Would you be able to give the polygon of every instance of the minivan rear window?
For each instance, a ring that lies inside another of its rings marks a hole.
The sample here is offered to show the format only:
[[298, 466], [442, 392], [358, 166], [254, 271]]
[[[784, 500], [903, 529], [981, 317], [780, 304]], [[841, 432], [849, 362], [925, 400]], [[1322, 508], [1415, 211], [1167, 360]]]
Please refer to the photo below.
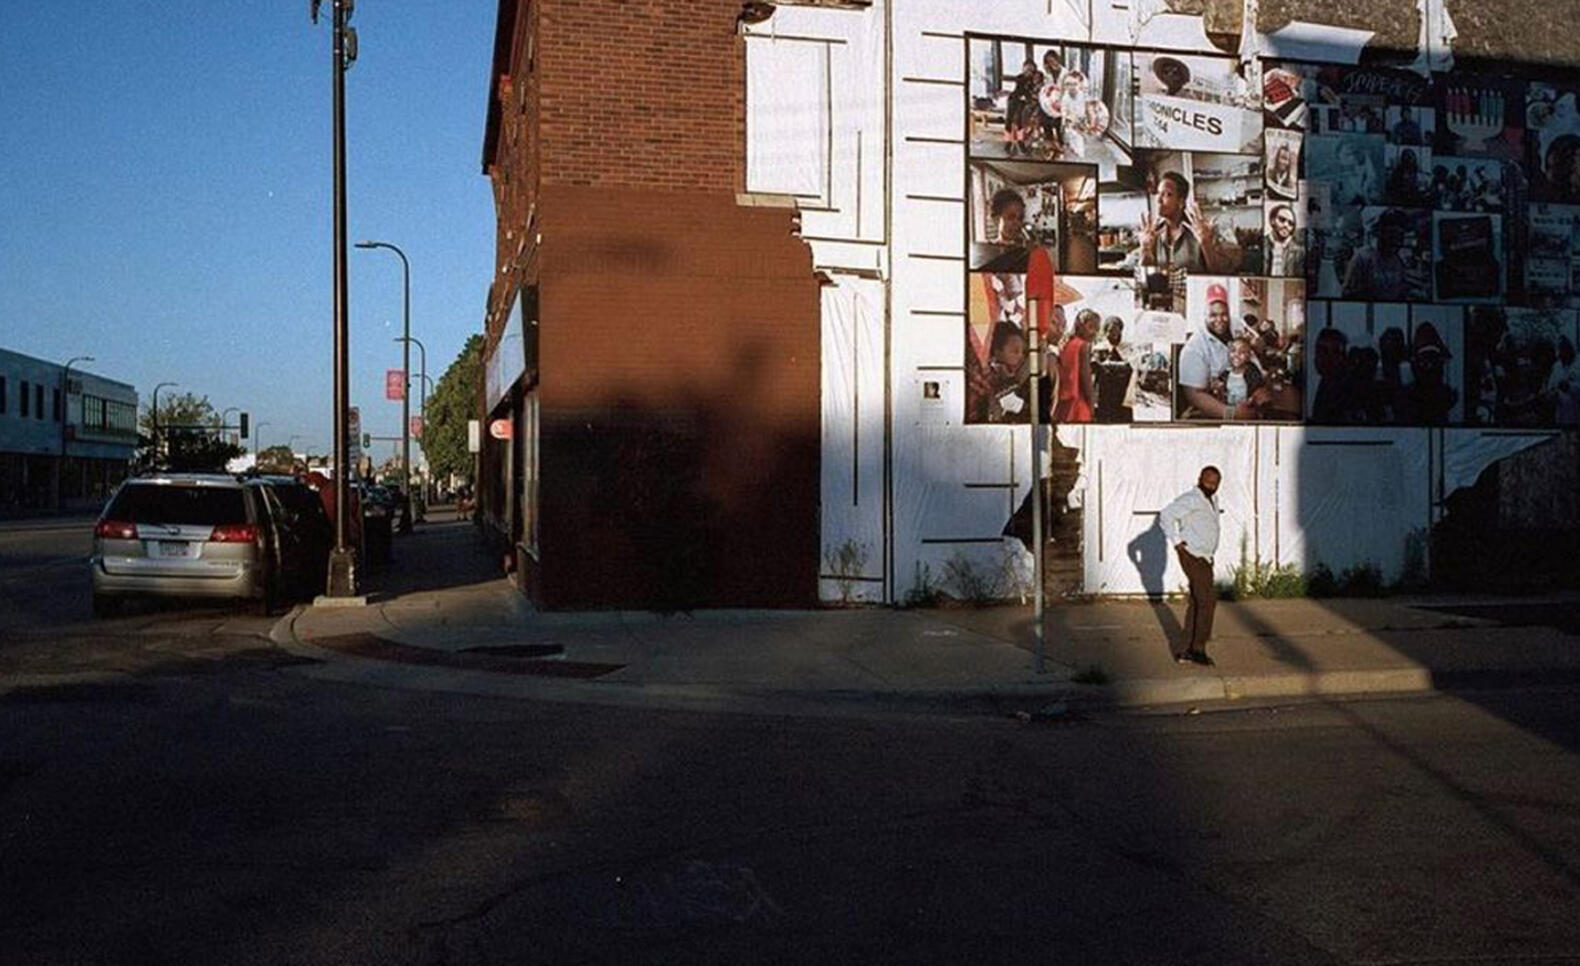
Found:
[[108, 519], [136, 523], [161, 523], [179, 525], [213, 525], [247, 523], [243, 493], [240, 488], [224, 487], [139, 484], [124, 486], [105, 514]]

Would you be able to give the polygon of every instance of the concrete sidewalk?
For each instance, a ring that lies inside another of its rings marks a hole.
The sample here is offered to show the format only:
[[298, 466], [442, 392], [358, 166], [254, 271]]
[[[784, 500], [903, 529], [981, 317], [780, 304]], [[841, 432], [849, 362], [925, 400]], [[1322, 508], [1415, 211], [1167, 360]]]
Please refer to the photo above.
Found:
[[591, 703], [754, 709], [791, 703], [907, 707], [972, 706], [1031, 711], [1055, 702], [1131, 707], [1236, 699], [1430, 691], [1442, 687], [1580, 680], [1580, 637], [1549, 626], [1514, 626], [1433, 608], [1463, 606], [1467, 601], [1422, 599], [1253, 601], [1220, 604], [1213, 646], [1216, 668], [1175, 665], [1165, 641], [1177, 631], [1183, 604], [1118, 601], [1056, 605], [1048, 614], [1044, 667], [1039, 671], [1029, 606], [919, 610], [707, 611], [666, 617], [645, 612], [540, 613], [503, 578], [495, 576], [467, 524], [431, 524], [396, 542], [396, 562], [370, 580], [374, 597], [367, 608], [300, 607], [277, 625], [274, 638], [284, 646], [324, 662], [308, 673], [335, 680]]

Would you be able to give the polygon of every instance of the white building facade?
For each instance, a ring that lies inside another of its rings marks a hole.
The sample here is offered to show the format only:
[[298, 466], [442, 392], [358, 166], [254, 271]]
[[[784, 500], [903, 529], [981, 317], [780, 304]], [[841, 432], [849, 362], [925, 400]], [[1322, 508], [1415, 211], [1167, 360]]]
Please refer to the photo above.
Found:
[[[1360, 68], [1368, 34], [1301, 24], [1215, 46], [1199, 18], [1133, 4], [1027, 0], [875, 0], [869, 5], [782, 5], [747, 34], [747, 193], [794, 197], [823, 287], [822, 598], [896, 602], [969, 573], [990, 575], [1005, 594], [1024, 588], [1025, 548], [1003, 531], [1034, 480], [1024, 372], [1015, 365], [1031, 328], [1064, 344], [1091, 317], [1086, 353], [1103, 348], [1110, 318], [1125, 326], [1094, 381], [1098, 400], [1067, 400], [1056, 438], [1078, 471], [1063, 500], [1079, 513], [1079, 590], [1092, 594], [1157, 594], [1185, 581], [1156, 526], [1156, 512], [1211, 463], [1223, 469], [1220, 579], [1247, 561], [1337, 572], [1364, 564], [1395, 580], [1419, 567], [1446, 498], [1499, 459], [1551, 439], [1566, 426], [1576, 335], [1572, 281], [1548, 282], [1540, 256], [1568, 260], [1569, 198], [1543, 180], [1543, 147], [1565, 144], [1566, 130], [1464, 130], [1443, 37], [1453, 32], [1440, 6], [1426, 11], [1437, 29], [1415, 64]], [[1229, 310], [1224, 352], [1245, 338], [1264, 392], [1249, 399], [1242, 369], [1216, 364], [1201, 397], [1187, 393], [1189, 344], [1219, 301]], [[1165, 172], [1182, 172], [1200, 209], [1186, 223], [1217, 236], [1219, 261], [1176, 247], [1178, 262], [1153, 257]], [[1509, 104], [1566, 103], [1527, 77], [1515, 87], [1472, 76], [1470, 90], [1502, 91]], [[1273, 222], [1287, 205], [1310, 263], [1273, 255]], [[1453, 176], [1469, 160], [1457, 193], [1407, 169], [1436, 154]], [[1555, 254], [1516, 227], [1552, 217]], [[1359, 373], [1316, 359], [1318, 335]], [[1466, 188], [1482, 162], [1506, 179]], [[1454, 267], [1491, 254], [1491, 275]], [[1080, 348], [1061, 357], [1080, 379]]]

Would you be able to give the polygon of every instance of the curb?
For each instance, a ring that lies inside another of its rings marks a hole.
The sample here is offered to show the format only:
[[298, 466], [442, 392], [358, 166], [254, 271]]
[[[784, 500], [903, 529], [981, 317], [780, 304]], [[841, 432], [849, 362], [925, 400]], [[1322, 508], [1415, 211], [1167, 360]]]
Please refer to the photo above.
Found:
[[291, 671], [317, 679], [370, 686], [613, 707], [767, 714], [958, 713], [1024, 714], [1040, 707], [1048, 717], [1074, 711], [1120, 710], [1265, 699], [1317, 699], [1389, 694], [1421, 694], [1463, 689], [1580, 684], [1580, 669], [1474, 669], [1436, 672], [1423, 666], [1250, 675], [1196, 673], [1181, 677], [1127, 679], [1101, 685], [1077, 684], [1063, 678], [948, 688], [785, 690], [768, 687], [730, 687], [702, 684], [651, 684], [523, 676], [476, 669], [420, 665], [345, 654], [302, 640], [295, 627], [307, 606], [300, 604], [273, 625], [268, 639], [286, 651], [315, 663]]

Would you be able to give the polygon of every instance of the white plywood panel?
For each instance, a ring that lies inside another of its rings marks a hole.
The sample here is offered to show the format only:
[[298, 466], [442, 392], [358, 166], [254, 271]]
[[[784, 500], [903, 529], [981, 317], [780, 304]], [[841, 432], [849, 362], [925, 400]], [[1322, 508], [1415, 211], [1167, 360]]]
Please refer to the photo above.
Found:
[[1185, 578], [1157, 521], [1157, 513], [1173, 498], [1194, 484], [1202, 466], [1217, 465], [1223, 474], [1218, 500], [1222, 512], [1219, 551], [1215, 559], [1215, 574], [1227, 580], [1238, 561], [1241, 539], [1249, 541], [1255, 510], [1255, 437], [1252, 428], [1238, 426], [1207, 428], [1089, 426], [1083, 471], [1088, 481], [1084, 523], [1087, 529], [1086, 591], [1097, 593], [1171, 593]]
[[965, 232], [964, 205], [945, 196], [912, 198], [903, 199], [895, 206], [894, 221], [896, 247], [899, 251], [925, 254], [960, 255], [965, 251]]
[[897, 199], [902, 200], [908, 195], [959, 197], [963, 196], [965, 181], [965, 165], [963, 141], [957, 131], [954, 141], [948, 142], [913, 140], [897, 133], [895, 145], [894, 190]]
[[822, 292], [822, 457], [821, 462], [822, 560], [820, 591], [826, 600], [881, 600], [883, 595], [884, 530], [884, 427], [885, 385], [883, 355], [883, 284], [877, 280], [843, 277]]
[[831, 157], [831, 112], [828, 44], [811, 40], [787, 40], [753, 37], [747, 39], [747, 191], [788, 194], [820, 204], [827, 204]]
[[896, 86], [894, 116], [896, 135], [902, 137], [922, 137], [940, 139], [959, 139], [963, 137], [965, 121], [965, 96], [964, 75], [956, 65], [949, 74], [900, 77]]
[[1278, 459], [1268, 471], [1276, 475], [1276, 553], [1279, 561], [1309, 572], [1320, 564], [1337, 574], [1348, 568], [1368, 564], [1378, 567], [1387, 579], [1397, 578], [1403, 566], [1408, 541], [1420, 538], [1429, 522], [1430, 481], [1428, 470], [1429, 430], [1396, 428], [1384, 430], [1292, 427], [1281, 432]]

